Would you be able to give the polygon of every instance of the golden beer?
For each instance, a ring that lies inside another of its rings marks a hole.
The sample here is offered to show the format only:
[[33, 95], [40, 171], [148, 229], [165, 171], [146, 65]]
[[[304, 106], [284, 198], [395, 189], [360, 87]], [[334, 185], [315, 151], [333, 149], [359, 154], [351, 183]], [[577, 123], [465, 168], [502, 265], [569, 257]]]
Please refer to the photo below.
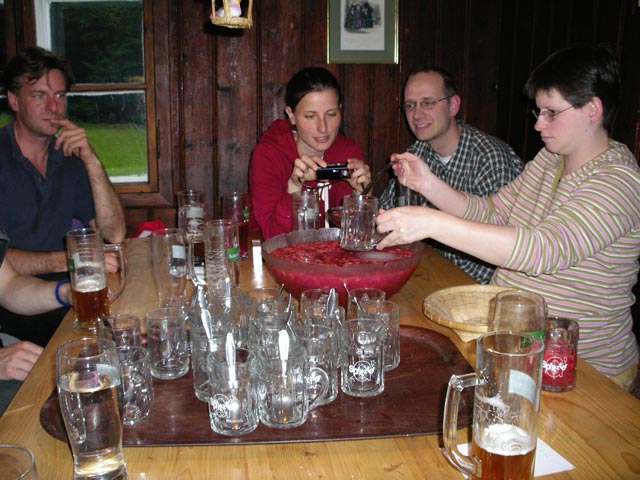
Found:
[[75, 312], [75, 329], [80, 331], [97, 332], [97, 319], [99, 315], [106, 315], [110, 314], [110, 306], [108, 289], [106, 285], [102, 288], [97, 290], [87, 291], [80, 291], [72, 288], [73, 307]]
[[483, 445], [478, 445], [475, 435], [471, 447], [471, 456], [477, 458], [480, 462], [480, 474], [478, 478], [485, 480], [529, 480], [533, 478], [535, 451], [536, 441], [531, 439], [522, 429], [509, 425], [492, 425], [483, 431], [483, 440], [486, 440]]

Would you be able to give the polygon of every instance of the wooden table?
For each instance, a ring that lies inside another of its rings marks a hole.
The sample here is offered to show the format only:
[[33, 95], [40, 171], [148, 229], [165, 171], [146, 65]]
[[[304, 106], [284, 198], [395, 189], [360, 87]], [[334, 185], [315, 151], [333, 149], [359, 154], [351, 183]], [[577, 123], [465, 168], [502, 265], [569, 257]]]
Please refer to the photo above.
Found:
[[[440, 453], [441, 439], [438, 435], [369, 440], [259, 445], [172, 447], [125, 447], [124, 451], [130, 480], [215, 478], [238, 479], [420, 479], [429, 478], [461, 480], [462, 476]], [[622, 390], [583, 361], [579, 359], [577, 386], [573, 391], [560, 394], [542, 393], [539, 427], [539, 436], [577, 468], [547, 477], [551, 479], [625, 479], [640, 478], [640, 401]], [[72, 457], [68, 446], [49, 435], [39, 424], [39, 411], [55, 385], [55, 347], [74, 335], [69, 315], [63, 322], [33, 370], [0, 420], [0, 443], [24, 444], [34, 452], [41, 479], [72, 479]], [[441, 288], [473, 283], [473, 280], [428, 247], [416, 272], [403, 289], [392, 298], [400, 304], [401, 323], [431, 328], [449, 336], [473, 365], [475, 342], [465, 344], [450, 330], [429, 322], [422, 313], [422, 302], [425, 296]], [[145, 240], [127, 240], [126, 250], [130, 274], [127, 289], [113, 305], [114, 311], [129, 312], [143, 316], [145, 311], [156, 306], [155, 287], [150, 272], [148, 244]], [[243, 289], [274, 285], [273, 280], [266, 267], [254, 266], [250, 258], [241, 261], [241, 285]], [[468, 441], [468, 428], [459, 432], [459, 442]]]

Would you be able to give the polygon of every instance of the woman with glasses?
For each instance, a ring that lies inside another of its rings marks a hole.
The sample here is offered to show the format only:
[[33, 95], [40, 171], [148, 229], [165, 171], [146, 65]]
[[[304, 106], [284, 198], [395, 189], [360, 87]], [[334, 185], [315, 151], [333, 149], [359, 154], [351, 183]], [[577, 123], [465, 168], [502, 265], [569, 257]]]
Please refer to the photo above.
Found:
[[[360, 192], [371, 180], [369, 167], [362, 161], [363, 154], [359, 146], [340, 132], [342, 95], [338, 82], [330, 72], [322, 68], [308, 67], [294, 74], [287, 84], [285, 98], [287, 119], [276, 119], [261, 136], [252, 153], [249, 171], [249, 186], [253, 218], [265, 239], [273, 236], [291, 231], [291, 194], [304, 189], [319, 190], [319, 197], [328, 201], [328, 208], [341, 205], [342, 198], [355, 190]], [[325, 182], [318, 182], [316, 172], [318, 168], [335, 164], [344, 164], [347, 168], [346, 177], [332, 179]], [[321, 202], [320, 208], [323, 213], [325, 202]]]
[[581, 45], [565, 48], [551, 55], [531, 73], [526, 86], [527, 93], [537, 104], [535, 129], [539, 131], [545, 146], [515, 180], [486, 199], [456, 191], [433, 175], [420, 159], [408, 153], [393, 155], [394, 169], [400, 182], [429, 199], [439, 210], [422, 207], [403, 207], [382, 212], [377, 219], [379, 232], [390, 232], [377, 248], [431, 238], [496, 265], [492, 283], [540, 293], [546, 299], [549, 315], [578, 319], [580, 326], [579, 354], [601, 372], [627, 389], [631, 388], [637, 372], [638, 348], [632, 329], [630, 306], [635, 302], [631, 290], [637, 279], [640, 244], [640, 170], [633, 155], [626, 146], [610, 138], [619, 102], [620, 80], [614, 56], [608, 48]]

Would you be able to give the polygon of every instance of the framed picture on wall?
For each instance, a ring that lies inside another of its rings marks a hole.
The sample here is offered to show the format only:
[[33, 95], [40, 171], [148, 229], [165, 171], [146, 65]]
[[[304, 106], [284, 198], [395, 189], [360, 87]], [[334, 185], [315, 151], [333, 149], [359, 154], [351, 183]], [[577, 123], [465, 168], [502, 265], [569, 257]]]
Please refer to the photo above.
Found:
[[328, 0], [328, 6], [327, 63], [383, 63], [396, 64], [398, 60], [398, 0]]

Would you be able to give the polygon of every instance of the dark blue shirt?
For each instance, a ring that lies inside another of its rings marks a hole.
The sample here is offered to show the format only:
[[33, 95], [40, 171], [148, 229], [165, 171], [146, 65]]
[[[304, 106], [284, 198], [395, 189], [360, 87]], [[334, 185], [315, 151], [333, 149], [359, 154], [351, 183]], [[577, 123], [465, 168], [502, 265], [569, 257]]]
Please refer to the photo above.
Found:
[[11, 240], [11, 247], [33, 251], [54, 251], [65, 250], [64, 237], [67, 232], [80, 223], [85, 226], [94, 218], [93, 200], [87, 172], [81, 160], [76, 157], [65, 157], [61, 150], [54, 149], [55, 137], [51, 141], [49, 147], [46, 176], [42, 175], [22, 154], [15, 140], [13, 122], [0, 129], [0, 223], [5, 229]]

